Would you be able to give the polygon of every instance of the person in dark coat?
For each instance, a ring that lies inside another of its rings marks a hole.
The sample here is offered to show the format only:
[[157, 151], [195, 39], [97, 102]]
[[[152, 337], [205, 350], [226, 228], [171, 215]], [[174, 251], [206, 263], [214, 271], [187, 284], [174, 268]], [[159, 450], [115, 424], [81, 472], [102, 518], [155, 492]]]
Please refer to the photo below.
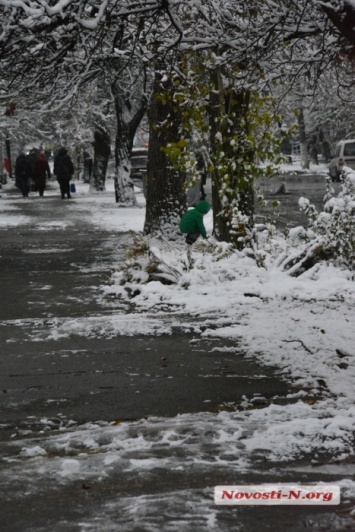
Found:
[[50, 168], [48, 162], [45, 158], [44, 152], [41, 152], [38, 159], [36, 160], [34, 164], [33, 177], [40, 196], [43, 196], [46, 184], [46, 178], [51, 179], [51, 173]]
[[28, 157], [24, 153], [20, 153], [16, 160], [15, 167], [15, 176], [16, 180], [15, 183], [20, 189], [22, 193], [23, 197], [28, 197], [30, 189], [30, 173]]
[[10, 160], [7, 156], [5, 156], [4, 161], [4, 166], [7, 173], [10, 174], [11, 169], [11, 165]]
[[32, 148], [29, 153], [28, 158], [28, 167], [30, 179], [30, 183], [31, 191], [37, 191], [37, 188], [35, 183], [34, 174], [34, 170], [35, 164], [39, 157], [39, 150], [36, 148]]
[[74, 172], [74, 167], [72, 161], [65, 148], [63, 147], [59, 149], [59, 150], [54, 160], [54, 174], [56, 175], [60, 188], [62, 199], [64, 199], [66, 193], [68, 198], [71, 198], [70, 189], [70, 181]]
[[201, 236], [205, 239], [207, 239], [207, 235], [203, 220], [203, 216], [209, 212], [210, 208], [209, 202], [205, 200], [201, 200], [195, 208], [188, 210], [182, 217], [180, 223], [180, 230], [182, 234], [187, 234], [186, 243], [190, 245], [192, 244]]

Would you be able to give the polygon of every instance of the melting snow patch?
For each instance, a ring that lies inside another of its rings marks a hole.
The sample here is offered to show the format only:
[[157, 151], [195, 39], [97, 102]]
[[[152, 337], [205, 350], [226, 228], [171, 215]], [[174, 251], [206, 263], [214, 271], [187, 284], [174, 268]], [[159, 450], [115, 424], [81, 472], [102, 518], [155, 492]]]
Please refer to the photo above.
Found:
[[30, 249], [23, 250], [24, 253], [31, 254], [31, 253], [36, 254], [44, 254], [68, 252], [71, 252], [75, 249], [71, 248], [43, 248], [41, 249], [37, 248], [33, 249], [34, 248]]
[[61, 470], [59, 471], [59, 475], [63, 477], [67, 477], [75, 475], [79, 473], [80, 469], [80, 463], [78, 460], [72, 459], [64, 459], [62, 462], [61, 466]]
[[47, 454], [45, 450], [42, 447], [38, 446], [33, 446], [35, 447], [31, 447], [23, 448], [20, 454], [21, 454], [21, 456], [28, 458], [32, 458], [38, 456], [44, 456]]

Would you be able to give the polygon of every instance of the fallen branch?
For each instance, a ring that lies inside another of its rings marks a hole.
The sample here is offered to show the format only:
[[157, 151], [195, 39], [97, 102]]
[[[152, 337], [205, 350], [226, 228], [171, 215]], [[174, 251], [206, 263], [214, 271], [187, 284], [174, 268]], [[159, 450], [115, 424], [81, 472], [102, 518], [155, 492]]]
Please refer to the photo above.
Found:
[[311, 244], [307, 247], [302, 252], [297, 255], [285, 260], [281, 265], [282, 271], [288, 271], [292, 277], [297, 277], [303, 274], [304, 272], [309, 270], [313, 267], [318, 263], [324, 260], [325, 261], [330, 259], [332, 255], [330, 251], [324, 248], [323, 244], [319, 242], [315, 244]]
[[306, 351], [313, 355], [314, 353], [302, 342], [304, 341], [298, 340], [282, 340], [282, 342], [287, 343], [299, 343], [305, 350]]

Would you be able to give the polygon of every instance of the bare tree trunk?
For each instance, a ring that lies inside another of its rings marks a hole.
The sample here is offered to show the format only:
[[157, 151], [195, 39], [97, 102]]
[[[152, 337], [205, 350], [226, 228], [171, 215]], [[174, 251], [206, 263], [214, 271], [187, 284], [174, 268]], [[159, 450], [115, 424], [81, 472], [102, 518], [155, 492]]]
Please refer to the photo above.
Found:
[[332, 157], [331, 154], [332, 154], [331, 149], [330, 143], [327, 141], [324, 135], [324, 133], [322, 129], [320, 129], [319, 135], [319, 139], [321, 143], [322, 147], [322, 152], [326, 162], [330, 161]]
[[300, 107], [298, 115], [299, 135], [301, 154], [301, 160], [302, 168], [309, 169], [310, 161], [307, 146], [306, 132], [304, 116], [303, 108]]
[[142, 120], [147, 108], [147, 98], [145, 90], [145, 75], [144, 71], [140, 71], [132, 84], [129, 94], [129, 99], [121, 79], [112, 85], [112, 92], [114, 99], [117, 123], [115, 149], [115, 198], [117, 203], [121, 206], [137, 206], [133, 182], [130, 175], [131, 171], [131, 153], [134, 141], [134, 137], [138, 127]]
[[3, 145], [3, 140], [0, 135], [0, 184], [6, 184], [6, 174], [5, 176], [3, 161], [4, 161], [3, 150], [2, 143]]
[[172, 239], [177, 236], [181, 216], [186, 209], [186, 195], [184, 189], [186, 178], [185, 172], [174, 168], [164, 149], [169, 143], [176, 142], [179, 138], [179, 128], [181, 121], [181, 113], [178, 105], [174, 103], [173, 98], [174, 86], [170, 79], [162, 80], [165, 65], [158, 65], [156, 72], [152, 99], [148, 111], [148, 116], [150, 128], [148, 159], [147, 192], [147, 200], [146, 217], [144, 229], [145, 234], [160, 233]]

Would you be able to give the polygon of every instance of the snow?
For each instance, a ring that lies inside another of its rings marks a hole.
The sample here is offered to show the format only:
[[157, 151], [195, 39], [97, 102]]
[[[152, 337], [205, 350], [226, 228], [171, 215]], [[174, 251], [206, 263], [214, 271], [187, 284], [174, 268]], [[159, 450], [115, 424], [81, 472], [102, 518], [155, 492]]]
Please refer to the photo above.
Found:
[[28, 223], [31, 219], [29, 217], [19, 214], [18, 212], [20, 208], [10, 204], [4, 204], [2, 201], [1, 207], [0, 224], [0, 228], [15, 227], [22, 224]]
[[[241, 252], [228, 253], [228, 247], [221, 245], [217, 254], [212, 254], [208, 244], [193, 247], [194, 267], [186, 272], [186, 251], [184, 245], [153, 242], [156, 253], [180, 273], [176, 284], [166, 285], [156, 281], [145, 284], [132, 280], [131, 287], [140, 291], [133, 301], [139, 312], [71, 319], [45, 319], [45, 325], [33, 334], [32, 341], [60, 338], [66, 335], [102, 336], [168, 334], [178, 325], [206, 337], [232, 338], [237, 339], [235, 353], [241, 352], [265, 365], [277, 366], [282, 374], [294, 380], [295, 403], [284, 405], [269, 404], [260, 409], [251, 409], [251, 398], [245, 397], [244, 410], [230, 412], [186, 414], [170, 419], [152, 418], [117, 424], [96, 421], [49, 435], [39, 446], [35, 438], [11, 442], [18, 452], [12, 459], [12, 475], [21, 472], [21, 484], [27, 479], [33, 493], [40, 489], [40, 478], [51, 477], [63, 484], [74, 478], [82, 480], [99, 479], [119, 473], [126, 477], [135, 472], [164, 470], [213, 472], [224, 468], [236, 474], [251, 470], [267, 456], [274, 479], [278, 477], [277, 463], [291, 464], [311, 452], [323, 457], [330, 453], [341, 461], [353, 454], [355, 423], [355, 309], [355, 286], [352, 272], [323, 262], [295, 279], [282, 269], [282, 259], [291, 254], [297, 240], [294, 229], [289, 240], [279, 235], [265, 236], [262, 267], [251, 257]], [[88, 185], [79, 182], [72, 209], [66, 211], [65, 223], [54, 219], [51, 229], [75, 223], [76, 218], [84, 219], [89, 226], [117, 232], [142, 231], [145, 213], [143, 196], [137, 192], [139, 208], [117, 208], [114, 201], [113, 184], [109, 181], [107, 193], [88, 195]], [[18, 198], [8, 195], [4, 186], [0, 200], [0, 228], [11, 228], [30, 224], [40, 230], [37, 219], [21, 215]], [[151, 499], [141, 496], [111, 503], [136, 525], [148, 516]], [[214, 522], [213, 508], [204, 515], [208, 489], [178, 492], [182, 501], [195, 500], [194, 511], [210, 523]], [[127, 298], [117, 258], [111, 284], [98, 288], [98, 298], [109, 294]], [[354, 468], [349, 464], [340, 483], [343, 497], [355, 498]], [[208, 233], [212, 228], [212, 213], [204, 217]], [[165, 494], [165, 509], [174, 495]], [[314, 401], [303, 401], [303, 395], [313, 395]], [[217, 358], [223, 347], [211, 350]], [[169, 303], [170, 313], [162, 309], [165, 303]], [[109, 516], [114, 511], [106, 507]], [[55, 254], [58, 249], [47, 250]]]

